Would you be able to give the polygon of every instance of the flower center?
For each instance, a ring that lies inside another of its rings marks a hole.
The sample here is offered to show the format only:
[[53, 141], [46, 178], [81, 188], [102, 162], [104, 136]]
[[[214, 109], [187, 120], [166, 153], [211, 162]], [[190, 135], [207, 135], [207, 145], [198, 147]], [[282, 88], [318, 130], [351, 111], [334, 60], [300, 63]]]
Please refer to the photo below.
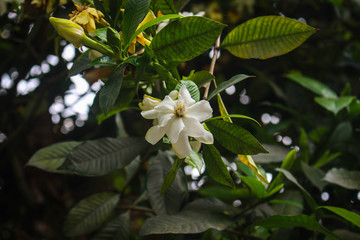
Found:
[[175, 113], [177, 117], [183, 117], [185, 115], [185, 111], [186, 109], [183, 101], [179, 100], [178, 101], [175, 107]]

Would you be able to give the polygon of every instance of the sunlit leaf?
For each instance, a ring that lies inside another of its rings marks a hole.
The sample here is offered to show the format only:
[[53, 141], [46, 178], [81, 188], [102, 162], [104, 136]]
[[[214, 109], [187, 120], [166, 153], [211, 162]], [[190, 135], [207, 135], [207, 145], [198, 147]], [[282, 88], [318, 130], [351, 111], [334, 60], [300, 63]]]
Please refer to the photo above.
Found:
[[267, 180], [261, 173], [257, 167], [255, 163], [250, 155], [238, 155], [239, 160], [244, 164], [250, 168], [256, 175], [257, 176], [258, 176], [260, 180], [267, 184], [269, 184], [269, 182]]
[[62, 173], [66, 173], [66, 171], [57, 169], [63, 164], [70, 153], [74, 148], [81, 144], [81, 142], [77, 142], [71, 141], [73, 142], [65, 142], [54, 144], [50, 146], [41, 149], [36, 152], [31, 158], [27, 164], [27, 166], [33, 166], [41, 169], [46, 171]]
[[116, 63], [113, 59], [108, 56], [104, 56], [97, 58], [92, 61], [91, 62], [90, 64], [89, 62], [89, 66], [115, 66], [116, 64]]
[[227, 49], [234, 55], [238, 57], [247, 59], [252, 58], [266, 59], [272, 57], [282, 55], [291, 51], [301, 45], [309, 37], [316, 32], [316, 29], [309, 26], [299, 21], [290, 18], [278, 16], [265, 16], [252, 19], [234, 28], [226, 37], [222, 43], [221, 46]]
[[158, 57], [165, 60], [182, 61], [190, 60], [199, 55], [211, 47], [219, 35], [224, 25], [220, 23], [207, 18], [192, 16], [194, 17], [184, 17], [170, 23], [155, 36], [151, 43], [150, 47]]
[[349, 221], [355, 225], [360, 228], [360, 215], [353, 212], [347, 210], [343, 208], [328, 206], [321, 206], [318, 208], [323, 208], [329, 210], [345, 219]]
[[330, 98], [322, 98], [318, 97], [316, 98], [315, 99], [315, 103], [316, 102], [323, 107], [329, 111], [333, 112], [335, 115], [341, 110], [346, 107], [350, 105], [350, 103], [356, 98], [354, 97], [348, 97]]
[[265, 193], [266, 192], [265, 187], [260, 181], [253, 177], [251, 177], [241, 176], [241, 180], [249, 187], [251, 193], [259, 199], [263, 198], [263, 197]]
[[116, 206], [119, 200], [120, 196], [114, 193], [98, 193], [84, 199], [79, 202], [76, 206], [72, 208], [67, 217], [65, 221], [64, 227], [64, 231], [66, 235], [70, 237], [84, 234], [92, 232], [100, 226], [112, 212]]
[[333, 168], [327, 172], [324, 178], [324, 181], [341, 186], [348, 189], [360, 190], [360, 171], [349, 171], [345, 169], [341, 168]]
[[180, 90], [181, 86], [185, 85], [190, 94], [191, 98], [198, 102], [200, 99], [200, 92], [197, 86], [193, 81], [189, 80], [182, 80], [181, 82], [176, 85], [175, 90]]

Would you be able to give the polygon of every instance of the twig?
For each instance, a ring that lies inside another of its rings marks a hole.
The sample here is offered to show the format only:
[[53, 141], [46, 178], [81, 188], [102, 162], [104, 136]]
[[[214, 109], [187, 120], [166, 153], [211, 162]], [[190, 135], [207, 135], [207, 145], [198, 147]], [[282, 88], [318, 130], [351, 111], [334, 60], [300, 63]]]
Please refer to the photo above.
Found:
[[[215, 64], [217, 59], [218, 54], [220, 45], [220, 39], [221, 35], [219, 35], [219, 37], [217, 39], [213, 51], [214, 49], [214, 51], [211, 63], [209, 70], [209, 73], [212, 74], [214, 73]], [[209, 82], [204, 85], [205, 89], [204, 96], [203, 94], [203, 99], [207, 99], [211, 82]], [[215, 84], [215, 79], [214, 82]]]

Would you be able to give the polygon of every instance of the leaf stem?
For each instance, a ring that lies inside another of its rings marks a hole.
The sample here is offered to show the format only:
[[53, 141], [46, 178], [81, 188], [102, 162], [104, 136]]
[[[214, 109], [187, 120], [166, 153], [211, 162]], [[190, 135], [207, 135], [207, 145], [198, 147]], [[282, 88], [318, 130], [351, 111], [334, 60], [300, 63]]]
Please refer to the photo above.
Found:
[[[220, 45], [220, 39], [221, 35], [220, 34], [216, 41], [214, 48], [213, 47], [214, 52], [210, 66], [209, 71], [209, 73], [213, 75], [216, 61], [217, 59], [218, 54]], [[203, 99], [205, 99], [206, 100], [208, 96], [211, 83], [212, 82], [209, 82], [204, 85], [205, 89], [204, 96], [203, 94]], [[216, 87], [216, 82], [214, 78], [213, 81]]]

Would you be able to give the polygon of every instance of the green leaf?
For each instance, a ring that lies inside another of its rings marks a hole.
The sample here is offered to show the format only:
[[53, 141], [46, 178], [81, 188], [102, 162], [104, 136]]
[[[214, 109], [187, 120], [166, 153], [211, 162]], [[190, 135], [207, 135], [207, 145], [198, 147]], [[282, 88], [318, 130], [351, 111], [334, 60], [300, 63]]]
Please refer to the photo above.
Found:
[[131, 41], [131, 37], [135, 32], [136, 31], [138, 26], [141, 22], [145, 16], [147, 14], [150, 1], [151, 0], [127, 0], [127, 2], [124, 13], [123, 23], [122, 36], [124, 40], [124, 45], [127, 46], [130, 42]]
[[294, 190], [290, 190], [288, 189], [281, 194], [277, 195], [277, 198], [275, 199], [270, 200], [269, 203], [273, 205], [271, 207], [275, 210], [277, 214], [291, 216], [301, 214], [303, 211], [303, 198], [300, 192]]
[[[296, 158], [296, 150], [294, 149], [287, 154], [283, 162], [282, 163], [281, 168], [290, 171], [295, 162]], [[277, 186], [283, 183], [284, 175], [280, 172], [271, 183], [269, 186], [267, 191], [271, 191], [273, 189]]]
[[137, 35], [138, 35], [148, 28], [157, 24], [164, 21], [164, 20], [173, 19], [181, 18], [183, 16], [176, 14], [171, 14], [167, 15], [161, 16], [150, 21], [143, 25], [139, 28], [136, 31], [131, 37], [130, 39], [130, 43], [133, 39], [135, 39]]
[[105, 42], [107, 42], [107, 29], [110, 27], [106, 27], [104, 28], [97, 28], [94, 33], [95, 33], [96, 36]]
[[208, 173], [211, 178], [220, 183], [230, 187], [235, 188], [235, 185], [232, 178], [231, 178], [230, 174], [225, 165], [218, 150], [212, 145], [207, 144], [203, 144], [203, 157], [206, 167]]
[[65, 161], [71, 151], [76, 147], [81, 144], [81, 142], [77, 142], [71, 141], [73, 142], [65, 142], [54, 144], [50, 146], [41, 149], [36, 152], [31, 158], [27, 164], [27, 166], [33, 166], [41, 169], [47, 171], [52, 172], [65, 173], [67, 172], [62, 170], [58, 170], [58, 169]]
[[170, 71], [168, 69], [161, 65], [157, 63], [152, 64], [162, 80], [165, 81], [168, 90], [172, 90], [175, 89], [176, 85], [178, 84], [178, 80], [174, 78]]
[[262, 125], [259, 122], [252, 118], [244, 115], [236, 114], [228, 114], [230, 115], [225, 115], [213, 117], [202, 122], [204, 122], [204, 123], [214, 120], [221, 119], [232, 118], [236, 118], [247, 119], [253, 121], [259, 125], [260, 126]]
[[264, 177], [250, 155], [242, 155], [238, 154], [239, 161], [249, 167], [255, 174], [258, 178], [266, 184], [269, 184], [266, 178], [267, 177]]
[[205, 51], [210, 48], [220, 34], [222, 29], [225, 25], [207, 18], [192, 16], [194, 17], [184, 17], [170, 23], [156, 35], [152, 41], [150, 46], [156, 55], [164, 60], [183, 61], [191, 60]]
[[322, 97], [329, 98], [336, 98], [338, 97], [336, 93], [326, 85], [314, 79], [297, 74], [293, 74], [289, 73], [291, 74], [286, 74], [285, 77], [286, 77], [302, 86], [307, 89]]
[[307, 163], [309, 162], [309, 147], [308, 138], [306, 133], [304, 129], [302, 128], [301, 127], [300, 132], [299, 143], [301, 151], [301, 156], [304, 162]]
[[146, 219], [140, 231], [140, 235], [142, 236], [154, 234], [166, 234], [170, 233], [175, 234], [181, 234], [200, 233], [210, 229], [215, 229], [219, 231], [224, 230], [233, 223], [233, 220], [222, 212], [229, 211], [232, 209], [217, 199], [198, 199], [189, 204], [180, 212], [178, 214], [157, 216]]
[[110, 193], [98, 193], [91, 196], [82, 200], [74, 207], [71, 210], [66, 218], [64, 225], [64, 231], [67, 236], [70, 237], [81, 235], [92, 232], [100, 226], [112, 212], [115, 208], [118, 202], [120, 197], [118, 194]]
[[349, 113], [356, 116], [360, 115], [360, 102], [358, 99], [354, 101], [349, 105]]
[[300, 46], [306, 39], [316, 32], [317, 30], [299, 21], [285, 17], [275, 16], [264, 16], [252, 19], [234, 28], [226, 37], [222, 43], [221, 46], [227, 49], [234, 55], [238, 57], [247, 59], [252, 58], [265, 59], [285, 54]]
[[248, 76], [244, 74], [239, 74], [237, 75], [236, 75], [231, 78], [230, 79], [219, 84], [217, 88], [213, 89], [215, 90], [211, 92], [208, 97], [207, 100], [209, 100], [209, 101], [215, 96], [229, 87], [237, 83], [242, 81], [247, 78], [252, 77], [254, 76]]
[[91, 240], [113, 240], [118, 239], [125, 240], [130, 238], [130, 213], [129, 211], [120, 215], [108, 223], [102, 228], [100, 230]]
[[159, 6], [160, 10], [163, 15], [177, 13], [176, 7], [175, 6], [173, 0], [158, 0], [159, 2]]
[[68, 77], [70, 77], [78, 74], [91, 67], [88, 65], [91, 61], [89, 58], [89, 50], [81, 54], [74, 62], [68, 73]]
[[302, 192], [306, 200], [311, 208], [314, 209], [318, 206], [317, 205], [315, 201], [312, 197], [307, 190], [300, 185], [295, 177], [288, 171], [284, 169], [278, 168], [274, 169], [284, 174], [285, 177], [296, 185]]
[[360, 228], [360, 215], [342, 208], [329, 206], [321, 206], [317, 208], [324, 208], [331, 211], [336, 214], [345, 219], [349, 221], [355, 225]]
[[317, 168], [319, 168], [325, 165], [330, 162], [337, 157], [341, 155], [341, 153], [336, 153], [330, 154], [330, 150], [326, 150], [320, 158], [314, 163], [312, 167]]
[[245, 187], [243, 188], [231, 189], [233, 188], [226, 188], [221, 185], [216, 185], [212, 186], [203, 186], [199, 189], [199, 193], [203, 196], [212, 197], [228, 202], [232, 202], [239, 199], [251, 199], [252, 197], [249, 189]]
[[261, 226], [265, 228], [270, 229], [279, 227], [283, 228], [296, 227], [301, 227], [311, 231], [319, 232], [324, 234], [332, 239], [338, 239], [335, 237], [327, 232], [327, 230], [322, 227], [314, 217], [309, 216], [301, 214], [301, 215], [292, 216], [288, 216], [274, 215], [258, 221], [253, 224], [253, 226]]
[[199, 153], [193, 150], [190, 155], [185, 158], [185, 162], [192, 167], [197, 169], [200, 174], [203, 167], [204, 163]]
[[360, 171], [349, 171], [345, 169], [341, 168], [333, 168], [327, 172], [324, 178], [324, 181], [341, 186], [348, 189], [360, 190]]
[[321, 170], [317, 168], [314, 168], [310, 166], [304, 162], [301, 162], [301, 164], [303, 171], [305, 175], [310, 181], [313, 185], [317, 187], [321, 192], [323, 189], [327, 184], [323, 179], [325, 175], [325, 173]]
[[115, 66], [116, 64], [116, 63], [113, 59], [108, 56], [103, 56], [98, 58], [97, 58], [92, 61], [92, 62], [87, 65], [91, 66]]
[[115, 53], [119, 53], [121, 50], [121, 38], [119, 33], [114, 29], [110, 27], [108, 27], [107, 30], [107, 42], [108, 44], [112, 49]]
[[256, 196], [256, 198], [261, 199], [265, 195], [266, 189], [265, 191], [265, 186], [258, 180], [254, 177], [251, 177], [241, 176], [241, 180], [248, 186], [252, 194]]
[[184, 158], [182, 159], [176, 158], [176, 159], [170, 170], [169, 170], [165, 176], [160, 190], [160, 194], [164, 194], [167, 190], [172, 184], [176, 177], [178, 172], [182, 165], [185, 159]]
[[252, 157], [256, 163], [261, 164], [269, 164], [274, 163], [283, 162], [285, 158], [289, 152], [289, 150], [288, 148], [276, 145], [263, 144], [265, 145], [263, 145], [265, 148], [269, 153], [264, 154], [260, 154], [252, 156]]
[[99, 102], [101, 110], [106, 114], [111, 108], [114, 104], [119, 94], [121, 87], [124, 73], [126, 66], [127, 65], [122, 65], [116, 69], [105, 84], [100, 91], [99, 96]]
[[256, 138], [252, 135], [246, 130], [234, 124], [224, 121], [219, 120], [215, 120], [205, 123], [213, 135], [216, 140], [224, 147], [229, 150], [235, 153], [245, 155], [254, 155], [260, 153], [268, 153], [261, 145]]
[[208, 71], [202, 70], [204, 71], [200, 71], [193, 73], [192, 73], [188, 76], [187, 77], [183, 77], [183, 80], [190, 80], [196, 83], [199, 88], [203, 86], [205, 84], [215, 79], [214, 75], [210, 74]]
[[104, 138], [91, 141], [87, 141], [75, 148], [70, 154], [61, 168], [65, 170], [71, 171], [74, 173], [86, 176], [102, 176], [124, 167], [130, 163], [135, 157], [143, 152], [148, 146], [147, 142], [142, 138], [133, 137], [129, 138], [123, 138], [119, 139], [109, 138]]
[[174, 214], [178, 212], [182, 204], [182, 200], [184, 200], [188, 194], [186, 182], [186, 178], [183, 172], [179, 170], [175, 176], [175, 178], [171, 185], [164, 194], [159, 194], [166, 174], [171, 169], [173, 162], [172, 155], [171, 157], [170, 152], [164, 152], [160, 151], [155, 157], [151, 159], [149, 168], [147, 174], [147, 182], [146, 186], [151, 206], [157, 215], [161, 215]]
[[190, 94], [191, 98], [195, 100], [197, 103], [200, 99], [200, 92], [197, 86], [193, 81], [189, 80], [181, 80], [181, 82], [176, 85], [175, 90], [179, 91], [181, 87], [181, 86], [185, 85]]
[[341, 110], [346, 107], [350, 105], [351, 103], [355, 98], [356, 97], [348, 97], [330, 98], [324, 98], [316, 97], [315, 100], [317, 103], [329, 111], [333, 112], [335, 115]]

